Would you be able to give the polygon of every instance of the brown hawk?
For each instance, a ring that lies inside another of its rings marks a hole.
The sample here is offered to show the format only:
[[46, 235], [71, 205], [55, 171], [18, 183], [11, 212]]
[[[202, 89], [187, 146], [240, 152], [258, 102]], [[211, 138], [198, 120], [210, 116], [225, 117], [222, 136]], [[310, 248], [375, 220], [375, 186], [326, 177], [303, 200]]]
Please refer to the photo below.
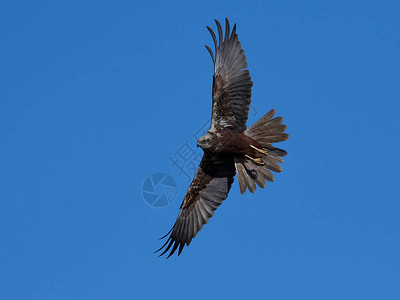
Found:
[[256, 184], [261, 188], [265, 188], [267, 180], [273, 182], [274, 178], [272, 171], [281, 172], [282, 157], [288, 154], [284, 150], [274, 147], [272, 143], [288, 140], [288, 134], [284, 132], [287, 126], [282, 123], [282, 117], [274, 117], [275, 110], [271, 110], [248, 129], [246, 125], [250, 105], [252, 83], [245, 55], [238, 38], [235, 23], [231, 33], [229, 23], [226, 18], [225, 37], [219, 22], [215, 20], [218, 31], [218, 40], [212, 29], [207, 26], [213, 38], [215, 49], [215, 56], [210, 48], [206, 46], [212, 58], [214, 65], [214, 71], [212, 93], [213, 100], [211, 125], [209, 131], [199, 139], [197, 145], [203, 149], [204, 154], [195, 176], [180, 207], [180, 211], [176, 221], [172, 228], [163, 238], [169, 236], [166, 242], [157, 252], [165, 248], [160, 256], [166, 253], [171, 249], [168, 258], [178, 249], [179, 256], [185, 244], [189, 245], [191, 241], [212, 216], [218, 207], [227, 197], [235, 176], [237, 172], [240, 190], [242, 194], [248, 189], [253, 194], [256, 189]]

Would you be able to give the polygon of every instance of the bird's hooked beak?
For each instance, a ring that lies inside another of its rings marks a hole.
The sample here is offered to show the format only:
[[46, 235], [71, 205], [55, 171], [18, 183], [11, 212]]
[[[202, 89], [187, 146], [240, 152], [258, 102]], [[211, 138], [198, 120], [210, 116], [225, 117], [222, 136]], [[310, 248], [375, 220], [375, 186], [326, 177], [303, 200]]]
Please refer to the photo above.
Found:
[[203, 139], [199, 139], [197, 142], [197, 146], [198, 148], [203, 146], [204, 144], [204, 140]]

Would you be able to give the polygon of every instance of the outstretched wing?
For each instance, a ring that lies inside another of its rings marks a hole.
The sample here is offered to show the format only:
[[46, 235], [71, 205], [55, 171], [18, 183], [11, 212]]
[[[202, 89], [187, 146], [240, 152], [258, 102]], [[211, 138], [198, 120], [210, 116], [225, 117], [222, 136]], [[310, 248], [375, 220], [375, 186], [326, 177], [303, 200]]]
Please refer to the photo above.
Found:
[[165, 243], [157, 252], [161, 250], [165, 247], [164, 251], [160, 255], [164, 255], [172, 247], [171, 251], [167, 258], [171, 256], [179, 246], [178, 256], [179, 256], [185, 244], [189, 245], [191, 241], [212, 216], [218, 207], [227, 197], [235, 175], [235, 169], [232, 157], [224, 157], [218, 158], [205, 153], [194, 178], [181, 205], [179, 214], [173, 227], [163, 238], [170, 235]]
[[225, 19], [226, 23], [225, 37], [224, 40], [221, 26], [219, 22], [215, 20], [218, 29], [219, 43], [217, 43], [217, 39], [215, 34], [211, 28], [207, 26], [213, 38], [215, 49], [215, 58], [211, 49], [207, 45], [206, 47], [210, 54], [214, 63], [213, 89], [212, 90], [213, 104], [212, 111], [211, 130], [217, 130], [221, 128], [228, 128], [236, 132], [242, 132], [246, 129], [246, 125], [251, 99], [251, 89], [253, 84], [247, 67], [246, 57], [236, 34], [236, 23], [231, 33], [228, 19]]

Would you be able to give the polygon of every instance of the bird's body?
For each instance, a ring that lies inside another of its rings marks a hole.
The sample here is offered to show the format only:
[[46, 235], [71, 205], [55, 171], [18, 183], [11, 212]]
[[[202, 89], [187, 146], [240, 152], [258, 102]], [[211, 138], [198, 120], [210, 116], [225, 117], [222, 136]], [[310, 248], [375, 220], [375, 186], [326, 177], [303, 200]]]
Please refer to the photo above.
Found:
[[256, 184], [263, 189], [266, 185], [266, 181], [273, 181], [274, 177], [271, 171], [281, 172], [282, 157], [286, 155], [286, 151], [273, 146], [272, 143], [283, 141], [287, 139], [286, 126], [282, 124], [282, 117], [273, 117], [276, 111], [272, 110], [250, 127], [246, 126], [251, 99], [251, 88], [253, 84], [247, 66], [246, 58], [242, 49], [236, 33], [236, 23], [231, 33], [228, 20], [226, 19], [225, 39], [223, 35], [222, 28], [218, 21], [215, 21], [218, 29], [218, 43], [215, 33], [207, 26], [213, 38], [215, 49], [215, 58], [211, 49], [206, 46], [214, 62], [214, 70], [212, 94], [213, 100], [211, 126], [209, 131], [199, 139], [197, 145], [204, 150], [204, 155], [194, 178], [181, 205], [178, 217], [173, 227], [165, 237], [170, 235], [167, 241], [158, 251], [166, 247], [161, 255], [171, 249], [170, 256], [179, 248], [178, 255], [180, 254], [185, 244], [189, 245], [191, 241], [213, 214], [218, 207], [227, 197], [233, 181], [233, 177], [237, 174], [240, 190], [242, 194], [248, 189], [253, 193], [256, 189]]
[[261, 147], [261, 146], [257, 141], [248, 136], [243, 133], [234, 132], [230, 130], [222, 130], [218, 131], [208, 131], [205, 136], [205, 141], [210, 141], [202, 144], [202, 138], [199, 145], [204, 151], [208, 151], [212, 154], [215, 155], [219, 153], [227, 155], [232, 155], [236, 156], [241, 155], [248, 155], [254, 157], [261, 157], [261, 154], [254, 149], [249, 146], [253, 145]]

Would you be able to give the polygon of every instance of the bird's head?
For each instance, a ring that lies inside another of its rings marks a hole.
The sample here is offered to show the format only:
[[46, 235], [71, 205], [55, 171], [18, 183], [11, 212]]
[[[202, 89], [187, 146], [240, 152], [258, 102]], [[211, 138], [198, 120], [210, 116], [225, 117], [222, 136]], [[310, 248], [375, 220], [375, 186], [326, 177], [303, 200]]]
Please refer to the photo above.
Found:
[[211, 145], [211, 139], [212, 137], [210, 133], [208, 131], [205, 135], [200, 138], [199, 139], [197, 143], [197, 147], [201, 147], [203, 150], [208, 149]]

